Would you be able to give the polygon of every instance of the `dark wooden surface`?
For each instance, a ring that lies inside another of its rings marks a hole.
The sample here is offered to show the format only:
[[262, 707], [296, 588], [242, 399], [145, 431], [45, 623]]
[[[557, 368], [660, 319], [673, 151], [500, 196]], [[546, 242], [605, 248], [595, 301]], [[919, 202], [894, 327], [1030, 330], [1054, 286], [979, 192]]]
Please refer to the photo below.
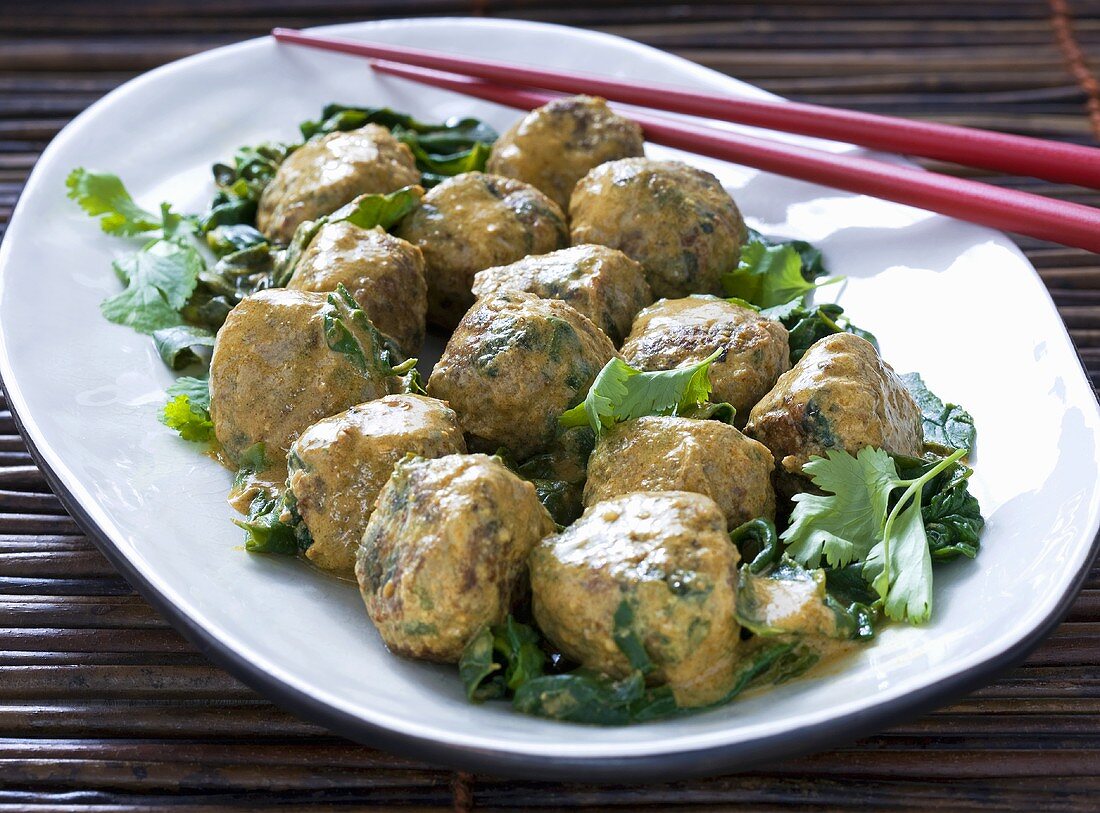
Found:
[[[1095, 570], [1065, 623], [1028, 661], [993, 684], [948, 708], [836, 750], [774, 765], [752, 773], [655, 786], [546, 784], [466, 776], [352, 744], [278, 710], [197, 655], [112, 569], [62, 509], [27, 454], [4, 404], [0, 400], [0, 809], [176, 809], [406, 806], [413, 809], [519, 809], [588, 806], [594, 809], [867, 808], [1096, 809], [1100, 786], [1100, 571]], [[1100, 3], [1095, 0], [991, 0], [899, 2], [880, 0], [667, 3], [663, 2], [378, 0], [369, 3], [328, 0], [117, 0], [106, 2], [0, 0], [0, 224], [5, 223], [37, 154], [65, 123], [98, 97], [137, 73], [176, 58], [288, 25], [425, 14], [479, 14], [537, 19], [602, 29], [647, 42], [797, 99], [1095, 144], [1100, 105], [1086, 60], [1100, 57]], [[1052, 292], [1094, 381], [1100, 373], [1100, 262], [1090, 254], [1024, 239], [1020, 242]], [[1100, 205], [1100, 193], [1027, 179], [989, 176], [994, 183]], [[158, 113], [172, 127], [170, 105]]]

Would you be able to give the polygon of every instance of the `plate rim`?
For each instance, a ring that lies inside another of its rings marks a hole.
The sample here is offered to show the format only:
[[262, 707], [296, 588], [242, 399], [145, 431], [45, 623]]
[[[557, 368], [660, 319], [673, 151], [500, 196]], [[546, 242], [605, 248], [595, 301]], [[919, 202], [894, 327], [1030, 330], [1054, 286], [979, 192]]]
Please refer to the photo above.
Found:
[[[50, 464], [15, 403], [25, 404], [4, 348], [0, 347], [0, 384], [15, 424], [33, 459], [62, 504], [105, 557], [150, 604], [208, 659], [282, 708], [351, 739], [401, 755], [454, 768], [511, 777], [573, 780], [654, 782], [724, 772], [748, 770], [778, 758], [789, 758], [848, 742], [944, 704], [984, 684], [1022, 660], [1042, 642], [1067, 614], [1100, 551], [1100, 533], [1095, 532], [1084, 560], [1049, 613], [1014, 644], [945, 679], [867, 708], [774, 734], [743, 741], [685, 750], [638, 755], [582, 757], [552, 756], [443, 742], [373, 723], [310, 694], [248, 660], [201, 625], [164, 593], [123, 553]], [[270, 39], [270, 35], [232, 43], [185, 57], [136, 76], [96, 101], [63, 127], [39, 157], [24, 189], [30, 188], [42, 160], [72, 124], [94, 113], [103, 101], [152, 76], [228, 49], [251, 45]], [[436, 24], [456, 21], [562, 29], [597, 39], [614, 38], [648, 51], [662, 52], [628, 39], [562, 25], [499, 18], [437, 17], [336, 24], [309, 28], [314, 31], [369, 27], [373, 24], [404, 22]], [[1059, 322], [1087, 384], [1088, 375], [1063, 322]], [[1033, 274], [1037, 273], [1015, 244], [999, 232], [992, 232], [1026, 261]], [[0, 252], [0, 275], [7, 263], [8, 239]], [[24, 205], [22, 192], [10, 220], [14, 223]], [[714, 73], [702, 66], [694, 65], [700, 72]]]

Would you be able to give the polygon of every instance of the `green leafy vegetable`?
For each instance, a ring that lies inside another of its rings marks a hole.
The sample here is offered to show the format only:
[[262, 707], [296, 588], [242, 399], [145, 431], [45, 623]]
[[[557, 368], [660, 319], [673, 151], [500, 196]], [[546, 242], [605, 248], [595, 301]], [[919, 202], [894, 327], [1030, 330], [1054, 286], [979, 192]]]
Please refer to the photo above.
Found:
[[196, 348], [213, 348], [215, 337], [212, 332], [203, 328], [183, 325], [154, 330], [153, 337], [155, 346], [163, 361], [173, 370], [179, 370], [204, 361]]
[[[403, 360], [400, 350], [373, 326], [368, 317], [344, 286], [340, 284], [335, 292], [329, 294], [322, 315], [324, 335], [330, 349], [345, 355], [361, 373], [376, 372], [383, 376], [401, 376], [411, 371], [417, 363], [416, 358]], [[370, 337], [369, 347], [365, 347], [359, 337], [360, 332]], [[357, 330], [353, 332], [349, 325], [354, 326]]]
[[801, 260], [803, 276], [810, 282], [827, 275], [821, 251], [808, 242], [800, 240], [783, 240], [766, 237], [759, 232], [750, 228], [747, 232], [747, 242], [761, 242], [769, 246], [784, 245], [789, 246], [799, 254]]
[[169, 398], [162, 411], [160, 418], [161, 422], [179, 433], [184, 440], [195, 442], [208, 442], [214, 438], [213, 425], [209, 412], [210, 400], [208, 380], [190, 377], [180, 377], [166, 391]]
[[357, 129], [371, 123], [388, 127], [396, 138], [409, 146], [422, 173], [422, 183], [426, 186], [433, 186], [447, 177], [466, 172], [483, 170], [492, 144], [497, 138], [496, 132], [482, 121], [472, 118], [454, 118], [440, 124], [422, 122], [407, 114], [396, 112], [388, 108], [355, 107], [329, 103], [323, 110], [320, 119], [302, 122], [300, 128], [304, 139], [331, 132]]
[[821, 285], [840, 280], [832, 280], [822, 283], [808, 281], [802, 272], [802, 257], [791, 245], [767, 245], [761, 242], [751, 242], [742, 248], [740, 261], [737, 268], [722, 275], [722, 283], [728, 296], [737, 298], [762, 308], [769, 308], [782, 305], [801, 298]]
[[901, 379], [921, 409], [925, 443], [945, 449], [959, 449], [972, 450], [975, 442], [976, 432], [973, 417], [963, 408], [955, 404], [945, 403], [929, 390], [919, 373], [914, 372], [901, 375]]
[[109, 321], [129, 326], [141, 332], [148, 333], [181, 323], [180, 312], [193, 292], [204, 263], [194, 247], [171, 240], [155, 240], [143, 249], [115, 263], [113, 267], [117, 275], [126, 286], [125, 290], [103, 301], [101, 311]]
[[470, 700], [486, 700], [505, 696], [508, 690], [515, 690], [524, 683], [543, 674], [547, 657], [539, 645], [539, 636], [533, 627], [518, 622], [510, 614], [503, 624], [482, 628], [467, 645], [460, 660], [460, 674]]
[[678, 708], [671, 690], [666, 686], [646, 689], [644, 676], [638, 670], [618, 682], [601, 675], [583, 669], [568, 674], [545, 675], [529, 680], [517, 689], [513, 702], [514, 709], [528, 714], [560, 720], [601, 725], [618, 725], [655, 719], [676, 713]]
[[65, 179], [69, 197], [74, 200], [91, 216], [100, 216], [100, 225], [104, 232], [115, 235], [132, 236], [162, 228], [162, 219], [137, 205], [118, 177], [112, 174], [91, 172], [82, 168], [76, 168]]
[[774, 524], [766, 518], [758, 518], [744, 523], [730, 532], [730, 540], [738, 549], [742, 561], [748, 563], [747, 566], [753, 574], [762, 574], [778, 563], [781, 552], [779, 541]]
[[200, 222], [201, 231], [207, 232], [219, 226], [254, 223], [258, 203], [263, 191], [274, 177], [282, 163], [299, 145], [278, 143], [266, 143], [255, 146], [242, 146], [233, 155], [232, 164], [216, 163], [212, 169], [218, 191]]
[[206, 242], [210, 249], [219, 257], [223, 257], [228, 254], [268, 242], [267, 238], [254, 227], [246, 224], [219, 225], [206, 233]]
[[851, 333], [865, 339], [878, 348], [877, 339], [869, 332], [853, 325], [845, 315], [842, 307], [831, 303], [807, 307], [799, 299], [763, 311], [764, 315], [779, 320], [789, 330], [790, 359], [793, 366], [815, 342], [827, 336], [843, 332]]
[[234, 524], [246, 531], [245, 549], [250, 552], [259, 553], [271, 553], [287, 555], [297, 555], [305, 550], [312, 543], [302, 525], [284, 521], [283, 517], [288, 515], [286, 499], [290, 492], [281, 493], [263, 489], [257, 491], [250, 505], [247, 520], [234, 520]]
[[[973, 470], [959, 462], [932, 478], [925, 486], [922, 513], [933, 562], [949, 561], [961, 555], [973, 559], [980, 548], [980, 535], [984, 525], [978, 500], [969, 493], [967, 482]], [[936, 465], [934, 461], [894, 456], [900, 475], [904, 479], [917, 479]]]
[[[922, 510], [923, 490], [941, 474], [951, 469], [965, 452], [961, 449], [908, 479], [900, 477], [894, 461], [885, 451], [866, 447], [855, 458], [843, 451], [831, 450], [826, 458], [814, 458], [803, 468], [817, 487], [829, 495], [797, 494], [789, 528], [781, 535], [788, 545], [786, 553], [803, 565], [815, 567], [823, 555], [834, 568], [863, 561], [863, 577], [873, 586], [890, 618], [918, 623], [928, 620], [932, 606], [932, 581], [930, 545], [925, 528]], [[894, 489], [903, 489], [901, 496], [893, 499]]]
[[425, 192], [421, 186], [407, 186], [387, 194], [361, 195], [326, 218], [328, 223], [349, 222], [361, 228], [368, 229], [379, 227], [387, 231], [395, 225], [418, 206]]
[[709, 367], [722, 353], [721, 348], [702, 361], [671, 370], [643, 372], [616, 358], [608, 362], [594, 380], [584, 401], [561, 415], [558, 422], [565, 427], [590, 426], [597, 436], [616, 423], [650, 415], [681, 414], [706, 403], [711, 390]]

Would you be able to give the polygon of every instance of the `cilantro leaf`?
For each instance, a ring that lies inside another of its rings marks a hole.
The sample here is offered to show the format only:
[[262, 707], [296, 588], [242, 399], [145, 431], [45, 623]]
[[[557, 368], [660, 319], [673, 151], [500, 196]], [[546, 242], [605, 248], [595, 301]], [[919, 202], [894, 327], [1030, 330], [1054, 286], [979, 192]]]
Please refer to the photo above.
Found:
[[101, 312], [109, 321], [129, 326], [140, 332], [149, 333], [181, 323], [180, 312], [197, 285], [199, 273], [206, 267], [201, 256], [193, 246], [172, 240], [161, 239], [152, 242], [140, 251], [114, 263], [114, 271], [127, 286], [125, 290], [102, 301]]
[[68, 197], [76, 201], [86, 213], [92, 216], [101, 216], [100, 224], [103, 231], [112, 235], [131, 236], [162, 228], [161, 218], [137, 205], [119, 178], [113, 174], [91, 172], [83, 168], [76, 168], [67, 176], [66, 183]]
[[841, 450], [828, 450], [826, 458], [814, 457], [803, 468], [817, 487], [832, 496], [802, 493], [793, 498], [795, 505], [790, 524], [780, 537], [788, 544], [787, 554], [797, 562], [810, 567], [817, 567], [823, 554], [831, 567], [842, 567], [854, 561], [864, 559], [871, 548], [880, 537], [890, 493], [900, 482], [894, 462], [885, 451], [864, 446], [855, 457]]
[[822, 284], [809, 281], [802, 274], [802, 260], [797, 250], [790, 245], [768, 245], [762, 242], [751, 242], [743, 247], [738, 267], [721, 275], [727, 296], [739, 298], [762, 308], [771, 308], [799, 299]]
[[945, 403], [929, 390], [919, 373], [913, 372], [899, 376], [921, 409], [925, 442], [949, 449], [959, 449], [972, 450], [976, 439], [976, 431], [973, 417], [963, 408], [955, 404]]
[[179, 433], [184, 440], [195, 442], [207, 442], [214, 437], [213, 425], [209, 411], [210, 399], [208, 381], [204, 379], [181, 377], [166, 390], [170, 400], [164, 405], [160, 418], [161, 422]]
[[564, 427], [590, 426], [597, 435], [616, 423], [650, 415], [679, 414], [706, 403], [711, 390], [709, 367], [722, 353], [721, 348], [702, 361], [670, 370], [642, 372], [616, 357], [611, 359], [594, 379], [584, 402], [560, 415], [559, 422]]

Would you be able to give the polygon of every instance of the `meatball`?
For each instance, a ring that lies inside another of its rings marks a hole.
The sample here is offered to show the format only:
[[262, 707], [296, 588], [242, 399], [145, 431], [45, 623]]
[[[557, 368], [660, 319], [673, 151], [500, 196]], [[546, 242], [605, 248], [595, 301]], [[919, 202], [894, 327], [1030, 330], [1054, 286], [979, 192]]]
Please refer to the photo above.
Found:
[[735, 428], [720, 421], [653, 416], [617, 424], [601, 436], [588, 463], [588, 477], [584, 491], [584, 504], [589, 506], [619, 495], [640, 491], [682, 490], [703, 494], [713, 499], [722, 511], [731, 529], [758, 517], [774, 518], [776, 502], [771, 480], [774, 463], [772, 455], [765, 446], [747, 437]]
[[428, 380], [427, 393], [448, 402], [458, 414], [471, 448], [491, 452], [503, 447], [519, 460], [546, 449], [557, 435], [559, 415], [582, 400], [594, 378], [616, 352], [612, 344], [599, 328], [563, 301], [541, 299], [523, 292], [505, 292], [479, 300], [460, 322]]
[[389, 130], [379, 125], [370, 124], [353, 131], [332, 133], [309, 141], [297, 149], [285, 160], [261, 195], [257, 215], [257, 228], [274, 242], [287, 243], [300, 223], [331, 213], [359, 195], [387, 193], [419, 182], [420, 176], [411, 150], [393, 137]]
[[620, 344], [629, 331], [634, 316], [654, 299], [641, 266], [619, 251], [602, 246], [580, 245], [539, 256], [530, 256], [509, 265], [491, 268], [478, 272], [474, 279], [473, 294], [480, 297], [502, 290], [525, 291], [543, 298], [565, 301], [601, 328], [616, 345]]
[[[561, 533], [544, 539], [531, 553], [530, 565], [533, 611], [540, 628], [562, 652], [585, 667], [619, 679], [631, 673], [632, 665], [615, 640], [633, 633], [655, 668], [647, 677], [651, 682], [669, 684], [680, 707], [703, 706], [720, 700], [733, 688], [740, 629], [736, 617], [738, 551], [728, 538], [725, 517], [712, 499], [699, 494], [675, 491], [631, 493], [591, 506], [581, 519]], [[624, 615], [629, 625], [623, 630]]]
[[865, 446], [877, 447], [896, 454], [919, 456], [923, 448], [922, 412], [892, 368], [880, 358], [874, 346], [862, 338], [849, 333], [837, 333], [817, 341], [791, 370], [783, 374], [769, 393], [752, 409], [745, 432], [770, 448], [778, 464], [776, 486], [783, 496], [806, 490], [808, 482], [801, 477], [802, 468], [812, 455], [823, 455], [827, 449], [839, 449], [854, 454]]
[[296, 508], [310, 533], [313, 542], [304, 554], [319, 568], [353, 578], [357, 550], [378, 496], [396, 464], [408, 453], [429, 459], [467, 451], [455, 413], [438, 400], [415, 395], [397, 394], [355, 406], [346, 411], [313, 424], [292, 444], [288, 458], [289, 473], [288, 486], [296, 501]]
[[[271, 288], [245, 298], [229, 314], [216, 339], [210, 366], [210, 410], [216, 436], [228, 458], [235, 463], [244, 450], [259, 441], [284, 453], [300, 432], [320, 419], [357, 404], [387, 395], [394, 380], [378, 361], [381, 357], [380, 336], [359, 311], [351, 312], [338, 296]], [[326, 322], [338, 318], [348, 332], [348, 341], [362, 352], [355, 355], [330, 346], [326, 333]]]
[[333, 291], [339, 283], [344, 285], [380, 331], [393, 338], [407, 355], [417, 355], [423, 342], [427, 301], [423, 254], [417, 247], [378, 228], [367, 230], [345, 221], [324, 225], [309, 244], [296, 266], [288, 288], [309, 291]]
[[771, 388], [781, 374], [790, 368], [788, 332], [778, 321], [764, 317], [752, 310], [712, 296], [693, 296], [681, 299], [662, 300], [647, 308], [638, 315], [622, 350], [623, 359], [641, 370], [663, 370], [701, 361], [720, 349], [724, 352], [709, 368], [713, 402], [730, 402], [737, 410], [737, 424], [743, 426], [751, 409]]
[[693, 293], [722, 294], [720, 274], [737, 266], [745, 233], [744, 223], [735, 202], [712, 174], [676, 161], [659, 161], [643, 158], [630, 158], [606, 163], [593, 169], [577, 185], [569, 206], [572, 244], [595, 243], [617, 248], [643, 265], [655, 297], [683, 297]]
[[590, 96], [575, 96], [554, 100], [532, 111], [517, 122], [495, 142], [486, 169], [498, 175], [519, 179], [536, 187], [566, 210], [576, 183], [590, 170], [607, 161], [643, 155], [644, 141], [640, 125], [611, 111], [604, 99]]
[[534, 486], [515, 475], [494, 458], [477, 455], [451, 455], [434, 459], [408, 458], [398, 463], [380, 494], [359, 548], [355, 571], [369, 615], [389, 648], [398, 654], [442, 662], [458, 662], [466, 643], [483, 625], [500, 623], [523, 593], [527, 558], [532, 548], [556, 527], [536, 497]]
[[402, 220], [394, 233], [419, 247], [424, 252], [428, 293], [428, 319], [442, 327], [452, 328], [475, 300], [471, 291], [474, 275], [485, 268], [514, 262], [528, 255], [543, 254], [568, 245], [568, 233], [563, 212], [555, 203], [532, 186], [513, 179], [475, 172], [456, 176], [431, 189], [423, 198], [420, 207]]

